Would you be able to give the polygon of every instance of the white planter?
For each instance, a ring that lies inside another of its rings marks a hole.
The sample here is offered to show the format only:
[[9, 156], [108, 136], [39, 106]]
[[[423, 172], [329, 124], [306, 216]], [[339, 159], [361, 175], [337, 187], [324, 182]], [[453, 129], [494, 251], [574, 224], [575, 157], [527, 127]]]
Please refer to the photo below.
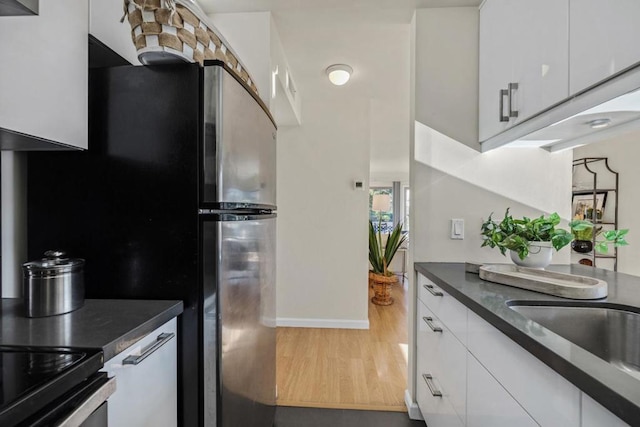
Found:
[[512, 261], [517, 265], [530, 268], [544, 268], [550, 264], [552, 259], [554, 249], [551, 242], [531, 242], [529, 248], [529, 255], [524, 260], [520, 259], [518, 253], [515, 251], [510, 251]]

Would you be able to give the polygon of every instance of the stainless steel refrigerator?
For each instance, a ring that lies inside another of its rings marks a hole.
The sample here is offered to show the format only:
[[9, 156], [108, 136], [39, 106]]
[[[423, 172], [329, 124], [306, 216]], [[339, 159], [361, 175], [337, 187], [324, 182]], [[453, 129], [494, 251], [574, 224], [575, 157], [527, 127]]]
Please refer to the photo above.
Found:
[[30, 153], [28, 161], [28, 250], [30, 259], [37, 259], [46, 249], [63, 249], [73, 256], [85, 258], [86, 297], [92, 298], [183, 299], [186, 311], [179, 317], [179, 424], [185, 426], [272, 427], [275, 407], [275, 339], [276, 127], [265, 105], [220, 62], [209, 62], [203, 68], [193, 64], [141, 67], [125, 66], [90, 70], [90, 140], [87, 152]]

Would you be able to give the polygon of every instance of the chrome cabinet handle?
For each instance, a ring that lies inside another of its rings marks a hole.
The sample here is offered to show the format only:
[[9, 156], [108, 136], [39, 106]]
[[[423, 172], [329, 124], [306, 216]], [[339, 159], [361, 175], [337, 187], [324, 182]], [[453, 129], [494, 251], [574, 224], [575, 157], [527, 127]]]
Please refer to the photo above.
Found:
[[442, 391], [437, 389], [434, 383], [433, 382], [433, 376], [430, 374], [423, 374], [423, 378], [427, 385], [433, 397], [442, 397]]
[[428, 325], [433, 332], [438, 332], [442, 333], [443, 331], [443, 329], [441, 327], [437, 326], [433, 323], [433, 318], [431, 317], [423, 317], [423, 321]]
[[443, 295], [443, 293], [439, 291], [435, 290], [434, 286], [432, 285], [426, 284], [422, 286], [433, 295], [442, 297]]
[[518, 116], [518, 111], [513, 109], [513, 92], [519, 88], [519, 84], [517, 83], [509, 83], [508, 87], [509, 111], [509, 117], [513, 118], [517, 118]]
[[131, 355], [127, 357], [123, 360], [123, 365], [137, 365], [156, 351], [162, 346], [172, 339], [176, 335], [173, 333], [162, 333], [157, 337], [157, 341], [152, 344], [145, 349], [139, 356]]
[[508, 90], [506, 89], [500, 89], [499, 93], [500, 98], [499, 107], [499, 121], [502, 122], [508, 122], [510, 119], [508, 115], [504, 116], [504, 100], [509, 94]]

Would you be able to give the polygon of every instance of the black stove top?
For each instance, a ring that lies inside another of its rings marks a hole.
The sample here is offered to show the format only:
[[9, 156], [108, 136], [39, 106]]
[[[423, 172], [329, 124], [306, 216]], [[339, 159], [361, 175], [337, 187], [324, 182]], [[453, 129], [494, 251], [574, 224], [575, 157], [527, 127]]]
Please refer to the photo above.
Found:
[[60, 348], [15, 347], [0, 346], [0, 426], [15, 425], [45, 406], [81, 382], [90, 375], [96, 372], [103, 366], [102, 355], [101, 351], [90, 351]]

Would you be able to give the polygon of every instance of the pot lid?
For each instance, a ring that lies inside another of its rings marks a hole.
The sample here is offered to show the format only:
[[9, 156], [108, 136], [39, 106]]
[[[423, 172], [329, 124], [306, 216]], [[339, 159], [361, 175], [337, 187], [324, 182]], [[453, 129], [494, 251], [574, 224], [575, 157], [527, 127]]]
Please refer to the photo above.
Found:
[[23, 264], [23, 269], [27, 272], [35, 273], [40, 272], [64, 272], [74, 270], [83, 266], [85, 261], [83, 259], [73, 258], [68, 258], [66, 253], [63, 251], [58, 251], [50, 250], [45, 252], [43, 260], [31, 261]]

